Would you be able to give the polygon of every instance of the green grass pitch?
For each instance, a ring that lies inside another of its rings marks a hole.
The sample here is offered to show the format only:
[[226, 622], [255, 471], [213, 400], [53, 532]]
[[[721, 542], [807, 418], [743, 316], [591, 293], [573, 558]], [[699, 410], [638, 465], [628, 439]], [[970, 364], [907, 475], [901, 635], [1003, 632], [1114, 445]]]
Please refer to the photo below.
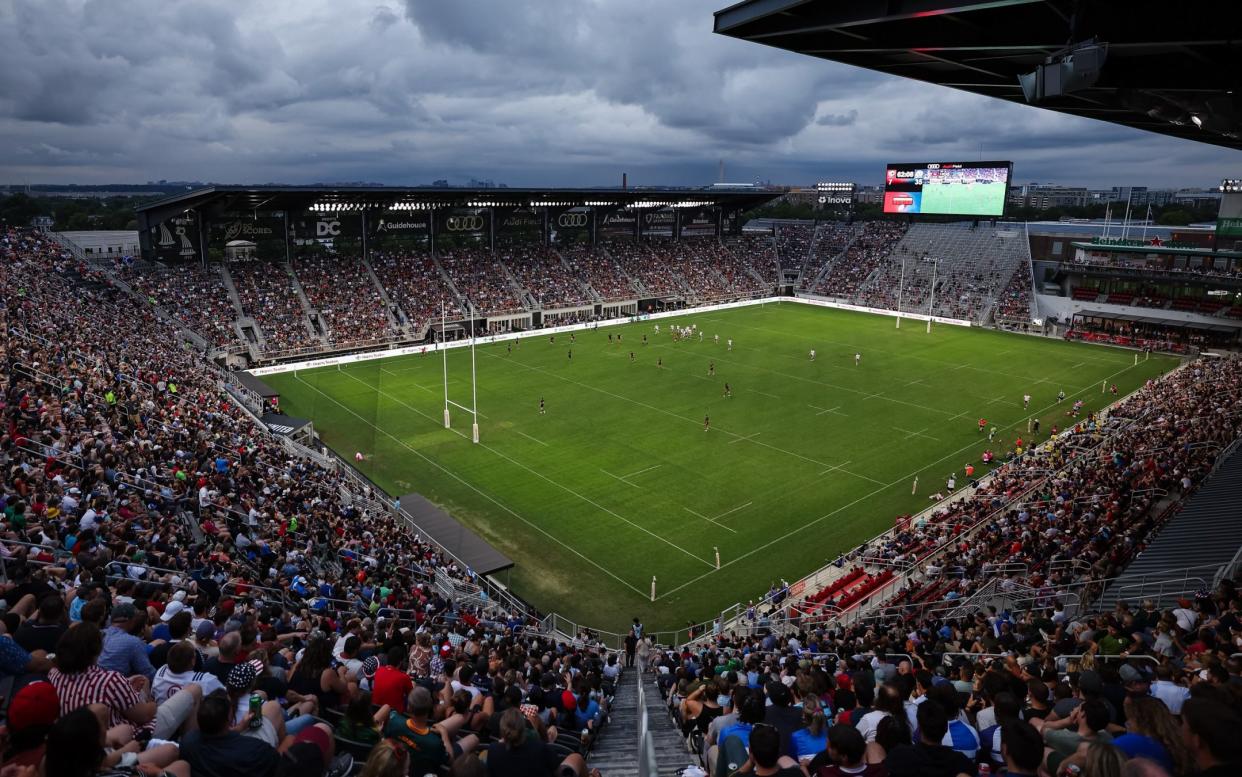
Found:
[[[554, 336], [533, 334], [518, 344], [490, 343], [476, 349], [481, 445], [471, 445], [469, 416], [454, 408], [452, 431], [443, 428], [442, 356], [432, 353], [268, 376], [288, 414], [310, 417], [325, 442], [347, 458], [363, 451], [362, 470], [392, 494], [416, 491], [441, 505], [515, 560], [510, 586], [537, 606], [597, 628], [618, 630], [636, 614], [651, 628], [675, 629], [761, 594], [777, 578], [794, 580], [891, 526], [896, 514], [921, 510], [954, 472], [960, 485], [968, 461], [982, 474], [980, 456], [987, 446], [1003, 455], [1034, 414], [1043, 421], [1041, 438], [1073, 421], [1064, 415], [1076, 398], [1096, 410], [1115, 399], [1101, 392], [1101, 382], [1116, 383], [1121, 396], [1178, 364], [1174, 358], [1155, 356], [1136, 365], [1131, 351], [943, 325], [926, 334], [924, 322], [870, 315], [783, 302], [610, 327]], [[449, 351], [450, 398], [469, 406], [470, 351]], [[706, 335], [674, 343], [668, 328], [695, 323]], [[976, 426], [980, 416], [999, 428], [991, 447]], [[649, 602], [651, 576], [657, 576], [657, 602]], [[1031, 409], [1023, 410], [1022, 394], [1030, 392]]]

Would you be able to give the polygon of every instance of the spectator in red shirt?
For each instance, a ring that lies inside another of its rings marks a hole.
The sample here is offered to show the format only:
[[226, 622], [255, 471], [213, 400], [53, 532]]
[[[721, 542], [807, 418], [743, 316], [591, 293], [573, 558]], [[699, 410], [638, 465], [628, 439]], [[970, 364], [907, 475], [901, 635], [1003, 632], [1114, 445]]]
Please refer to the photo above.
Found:
[[408, 697], [413, 688], [413, 683], [405, 669], [407, 656], [403, 646], [395, 646], [386, 653], [386, 663], [378, 668], [371, 682], [372, 702], [376, 705], [388, 705], [397, 712], [405, 713]]

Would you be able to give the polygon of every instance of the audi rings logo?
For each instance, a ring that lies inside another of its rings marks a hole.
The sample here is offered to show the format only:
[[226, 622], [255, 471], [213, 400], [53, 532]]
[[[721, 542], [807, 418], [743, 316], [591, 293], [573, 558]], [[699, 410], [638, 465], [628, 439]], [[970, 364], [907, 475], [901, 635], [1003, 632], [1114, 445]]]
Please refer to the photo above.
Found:
[[557, 222], [559, 227], [585, 227], [588, 222], [588, 214], [584, 213], [563, 213], [558, 218]]
[[446, 228], [450, 231], [477, 231], [482, 229], [484, 220], [482, 216], [451, 216], [446, 219]]

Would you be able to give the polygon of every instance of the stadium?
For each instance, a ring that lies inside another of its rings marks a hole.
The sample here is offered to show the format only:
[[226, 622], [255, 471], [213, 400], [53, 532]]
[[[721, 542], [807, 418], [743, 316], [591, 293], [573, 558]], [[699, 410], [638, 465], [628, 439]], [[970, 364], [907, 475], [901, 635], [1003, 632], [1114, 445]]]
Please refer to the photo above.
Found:
[[[1242, 596], [1242, 455], [1242, 184], [1222, 170], [1214, 223], [1169, 226], [1142, 219], [1131, 193], [1102, 220], [1034, 222], [1012, 217], [1016, 160], [949, 159], [916, 149], [878, 170], [872, 209], [855, 183], [821, 183], [815, 219], [765, 216], [790, 190], [758, 185], [593, 188], [210, 184], [137, 204], [134, 231], [69, 231], [41, 222], [2, 225], [6, 390], [0, 703], [7, 727], [3, 764], [15, 774], [324, 775], [769, 775], [1242, 775]], [[1084, 2], [818, 4], [751, 0], [716, 12], [715, 33], [849, 65], [1203, 143], [1240, 148], [1229, 36], [1139, 2], [1133, 23]]]

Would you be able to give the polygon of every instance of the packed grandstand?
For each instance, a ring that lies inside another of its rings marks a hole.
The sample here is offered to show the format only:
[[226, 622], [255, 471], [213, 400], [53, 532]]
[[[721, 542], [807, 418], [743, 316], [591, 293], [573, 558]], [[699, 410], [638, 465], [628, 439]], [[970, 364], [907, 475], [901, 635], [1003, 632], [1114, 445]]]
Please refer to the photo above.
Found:
[[246, 266], [166, 267], [84, 262], [46, 234], [10, 228], [3, 236], [6, 408], [3, 555], [5, 613], [0, 672], [9, 719], [5, 765], [42, 764], [46, 775], [98, 772], [197, 775], [265, 773], [467, 774], [471, 761], [453, 755], [485, 750], [490, 774], [527, 774], [512, 765], [529, 758], [584, 776], [590, 766], [621, 774], [634, 764], [627, 728], [639, 698], [667, 700], [672, 757], [725, 777], [749, 760], [825, 775], [967, 773], [1103, 774], [1100, 759], [1145, 758], [1174, 776], [1242, 759], [1235, 735], [1242, 703], [1242, 604], [1230, 572], [1199, 590], [1103, 602], [1102, 593], [1199, 488], [1242, 425], [1242, 363], [1232, 358], [1200, 359], [1147, 385], [1106, 413], [1075, 418], [1067, 432], [1003, 465], [988, 479], [841, 557], [805, 586], [776, 585], [730, 619], [709, 620], [683, 644], [657, 644], [638, 622], [616, 643], [590, 630], [566, 634], [515, 598], [488, 585], [402, 521], [389, 502], [347, 471], [269, 434], [239, 399], [228, 373], [182, 342], [181, 326], [218, 345], [238, 334], [220, 320], [253, 316], [265, 340], [282, 349], [392, 339], [449, 306], [502, 312], [537, 303], [570, 308], [584, 301], [677, 293], [689, 303], [768, 292], [778, 270], [797, 267], [805, 290], [867, 307], [893, 308], [893, 275], [905, 263], [904, 304], [931, 304], [929, 257], [958, 251], [978, 259], [936, 267], [939, 314], [975, 320], [994, 311], [1029, 319], [1030, 260], [1017, 236], [985, 225], [796, 224], [723, 244], [709, 239], [548, 248], [297, 260], [270, 274]]

